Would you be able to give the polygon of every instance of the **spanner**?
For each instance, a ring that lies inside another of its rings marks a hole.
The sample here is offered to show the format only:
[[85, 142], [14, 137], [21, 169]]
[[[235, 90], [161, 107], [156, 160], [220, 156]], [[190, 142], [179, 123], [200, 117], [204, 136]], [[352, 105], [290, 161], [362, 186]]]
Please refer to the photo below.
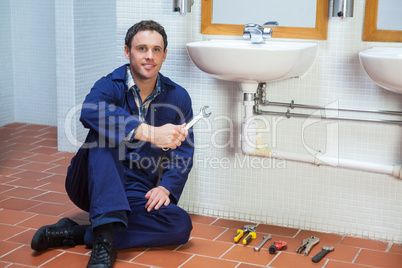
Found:
[[315, 255], [312, 259], [313, 262], [318, 262], [322, 260], [320, 259], [323, 259], [329, 252], [334, 251], [335, 248], [333, 246], [329, 247], [324, 246], [323, 248], [322, 246], [322, 251]]
[[205, 118], [209, 117], [211, 115], [211, 111], [210, 113], [206, 113], [205, 110], [210, 106], [204, 106], [202, 107], [201, 108], [199, 114], [190, 121], [185, 127], [185, 128], [187, 131], [202, 118], [204, 117]]
[[262, 247], [267, 241], [271, 239], [271, 235], [267, 235], [269, 236], [263, 236], [263, 240], [258, 246], [254, 247], [254, 251], [260, 251], [260, 250]]
[[[210, 116], [211, 114], [211, 112], [207, 113], [204, 111], [210, 106], [205, 106], [201, 107], [199, 114], [192, 119], [185, 127], [185, 128], [187, 131], [194, 125], [202, 118], [206, 118]], [[170, 149], [168, 148], [163, 148], [164, 151], [168, 151]]]

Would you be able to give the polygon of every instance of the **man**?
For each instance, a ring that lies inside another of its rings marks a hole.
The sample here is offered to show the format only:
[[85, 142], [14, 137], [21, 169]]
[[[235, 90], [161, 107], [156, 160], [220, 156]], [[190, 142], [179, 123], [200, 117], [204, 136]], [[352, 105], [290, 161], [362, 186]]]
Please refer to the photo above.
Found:
[[66, 189], [71, 200], [80, 208], [89, 212], [91, 225], [80, 225], [65, 217], [55, 224], [41, 227], [35, 234], [31, 243], [32, 249], [39, 251], [52, 247], [85, 244], [93, 249], [87, 267], [112, 267], [117, 255], [116, 249], [135, 247], [151, 247], [187, 243], [192, 228], [191, 219], [187, 213], [176, 205], [179, 199], [193, 163], [193, 134], [184, 129], [185, 125], [192, 117], [191, 100], [186, 90], [159, 73], [167, 52], [167, 37], [163, 27], [154, 21], [142, 21], [131, 27], [126, 34], [124, 53], [130, 64], [123, 66], [97, 81], [84, 101], [80, 119], [83, 124], [89, 131], [86, 141], [72, 160], [67, 172]]

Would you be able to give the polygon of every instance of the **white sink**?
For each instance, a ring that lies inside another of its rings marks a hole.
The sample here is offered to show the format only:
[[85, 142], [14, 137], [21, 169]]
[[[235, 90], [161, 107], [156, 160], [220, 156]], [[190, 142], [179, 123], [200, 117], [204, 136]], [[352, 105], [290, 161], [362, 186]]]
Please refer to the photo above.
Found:
[[359, 55], [360, 62], [365, 72], [375, 83], [381, 87], [394, 92], [402, 94], [402, 48], [374, 47], [374, 48], [365, 50], [360, 52]]
[[190, 57], [196, 66], [202, 71], [209, 74], [215, 78], [229, 81], [242, 82], [242, 84], [254, 84], [279, 80], [301, 76], [307, 72], [314, 62], [317, 52], [318, 47], [316, 43], [300, 42], [280, 42], [268, 40], [265, 44], [251, 44], [250, 40], [211, 40], [197, 42], [187, 43], [187, 49]]

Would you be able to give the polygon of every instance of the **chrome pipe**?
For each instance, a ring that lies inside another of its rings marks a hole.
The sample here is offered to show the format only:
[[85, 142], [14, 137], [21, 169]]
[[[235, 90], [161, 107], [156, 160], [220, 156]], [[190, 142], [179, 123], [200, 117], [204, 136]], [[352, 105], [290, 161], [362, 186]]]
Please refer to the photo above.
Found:
[[340, 108], [328, 107], [313, 105], [295, 104], [294, 101], [293, 101], [289, 103], [277, 102], [265, 101], [260, 103], [260, 105], [267, 106], [279, 106], [291, 108], [291, 109], [296, 108], [310, 109], [321, 110], [333, 110], [347, 112], [355, 112], [370, 113], [374, 113], [392, 115], [397, 115], [402, 116], [402, 112], [397, 111], [379, 110], [368, 110], [349, 108]]
[[395, 124], [402, 125], [402, 121], [397, 120], [377, 119], [367, 119], [363, 118], [347, 117], [342, 117], [324, 116], [312, 115], [308, 114], [292, 113], [288, 111], [286, 112], [263, 111], [257, 108], [254, 109], [254, 110], [256, 114], [261, 115], [265, 114], [268, 115], [275, 115], [284, 116], [288, 118], [293, 117], [302, 117], [319, 118], [323, 119], [340, 120], [356, 121], [367, 122], [373, 122], [382, 123]]

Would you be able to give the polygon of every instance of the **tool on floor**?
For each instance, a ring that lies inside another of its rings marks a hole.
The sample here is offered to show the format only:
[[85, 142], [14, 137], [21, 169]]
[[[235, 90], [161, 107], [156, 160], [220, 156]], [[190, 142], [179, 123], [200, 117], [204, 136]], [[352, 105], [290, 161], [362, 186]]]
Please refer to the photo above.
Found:
[[[185, 128], [187, 131], [202, 118], [206, 118], [210, 116], [211, 114], [211, 112], [207, 113], [205, 110], [210, 107], [208, 106], [202, 106], [198, 115], [194, 117], [193, 118], [185, 127]], [[161, 148], [165, 151], [167, 151], [170, 149], [168, 148]]]
[[253, 239], [256, 239], [256, 232], [249, 232], [249, 234], [245, 237], [247, 238], [243, 239], [243, 244], [246, 245]]
[[248, 233], [247, 237], [244, 239], [243, 240], [243, 244], [246, 244], [250, 242], [254, 235], [254, 240], [256, 237], [255, 229], [256, 225], [245, 225], [243, 230], [239, 229], [238, 228], [237, 233], [234, 239], [234, 243], [235, 241], [236, 243], [242, 238], [245, 233]]
[[274, 244], [269, 247], [269, 253], [271, 254], [275, 254], [278, 250], [282, 250], [287, 248], [287, 242], [278, 240], [274, 242]]
[[260, 250], [262, 247], [267, 241], [271, 239], [271, 235], [267, 235], [269, 236], [263, 236], [263, 240], [258, 246], [254, 247], [254, 251], [260, 251]]
[[302, 245], [297, 248], [296, 252], [301, 254], [304, 249], [304, 255], [307, 256], [314, 245], [315, 246], [318, 242], [319, 244], [319, 238], [314, 236], [311, 236], [311, 237], [304, 239], [303, 238]]
[[322, 251], [315, 255], [312, 259], [313, 262], [317, 263], [323, 259], [329, 252], [334, 251], [334, 247], [333, 246], [329, 247], [324, 246], [323, 248], [322, 246]]

